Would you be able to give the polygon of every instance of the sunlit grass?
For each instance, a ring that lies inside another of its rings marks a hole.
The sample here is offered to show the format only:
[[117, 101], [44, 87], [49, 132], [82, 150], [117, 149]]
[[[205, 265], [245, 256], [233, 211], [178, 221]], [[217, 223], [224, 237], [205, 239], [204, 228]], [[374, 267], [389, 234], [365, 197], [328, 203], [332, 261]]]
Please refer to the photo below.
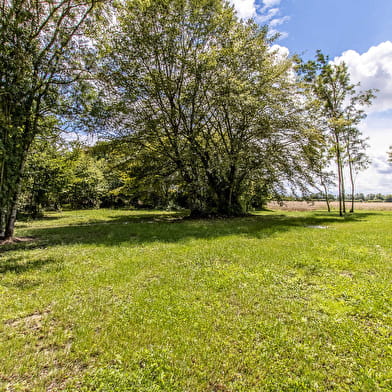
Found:
[[369, 391], [392, 391], [392, 267], [392, 212], [360, 212], [345, 219], [319, 212], [264, 212], [252, 217], [222, 220], [182, 220], [176, 214], [152, 211], [97, 210], [50, 213], [43, 220], [19, 223], [17, 235], [35, 237], [34, 241], [3, 246], [0, 250], [0, 390], [21, 391]]

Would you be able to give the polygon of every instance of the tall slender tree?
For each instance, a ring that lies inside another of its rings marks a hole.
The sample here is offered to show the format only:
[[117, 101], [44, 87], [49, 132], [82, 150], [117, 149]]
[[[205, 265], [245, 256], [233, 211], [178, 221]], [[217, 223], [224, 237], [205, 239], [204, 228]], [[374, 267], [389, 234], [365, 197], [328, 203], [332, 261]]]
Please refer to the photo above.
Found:
[[[365, 162], [364, 148], [365, 144], [360, 133], [356, 127], [362, 119], [366, 116], [363, 107], [370, 104], [374, 96], [374, 90], [357, 91], [358, 86], [351, 83], [348, 69], [345, 63], [333, 64], [328, 57], [318, 51], [315, 60], [300, 64], [298, 70], [311, 103], [318, 112], [324, 123], [323, 128], [326, 141], [335, 158], [338, 183], [339, 205], [339, 212], [341, 216], [346, 212], [345, 201], [345, 193], [344, 168], [347, 162], [352, 175], [354, 162]], [[359, 164], [355, 167], [359, 169], [364, 166]], [[353, 185], [353, 175], [351, 180]], [[353, 159], [354, 154], [357, 158]]]
[[365, 169], [369, 166], [370, 160], [365, 151], [367, 147], [366, 139], [363, 138], [361, 133], [358, 128], [354, 127], [349, 127], [344, 131], [345, 155], [345, 161], [348, 167], [351, 190], [350, 194], [351, 202], [350, 212], [353, 213], [355, 208], [355, 177], [358, 172]]

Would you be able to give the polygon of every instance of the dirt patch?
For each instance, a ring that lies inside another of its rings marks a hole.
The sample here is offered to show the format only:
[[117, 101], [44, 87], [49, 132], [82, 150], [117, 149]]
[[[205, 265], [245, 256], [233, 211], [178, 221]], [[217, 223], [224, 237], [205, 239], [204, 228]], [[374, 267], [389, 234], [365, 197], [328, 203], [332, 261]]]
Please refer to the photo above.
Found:
[[39, 390], [50, 392], [54, 392], [68, 390], [67, 385], [80, 378], [81, 373], [85, 372], [89, 364], [84, 360], [75, 357], [72, 350], [74, 342], [73, 331], [74, 324], [71, 322], [64, 323], [57, 319], [54, 315], [50, 305], [45, 309], [39, 310], [20, 317], [10, 319], [3, 322], [7, 326], [6, 331], [12, 335], [17, 334], [28, 336], [29, 346], [29, 353], [35, 357], [34, 371], [28, 374], [24, 370], [23, 365], [16, 364], [12, 374], [0, 374], [0, 390], [13, 391], [26, 391]]
[[30, 242], [35, 240], [35, 238], [33, 237], [13, 237], [13, 238], [5, 240], [0, 240], [0, 245], [11, 244], [15, 243]]
[[46, 310], [42, 312], [36, 312], [21, 318], [13, 319], [5, 321], [5, 324], [15, 328], [21, 328], [28, 330], [40, 330], [42, 327], [42, 323], [43, 319], [47, 317], [50, 312], [50, 310]]

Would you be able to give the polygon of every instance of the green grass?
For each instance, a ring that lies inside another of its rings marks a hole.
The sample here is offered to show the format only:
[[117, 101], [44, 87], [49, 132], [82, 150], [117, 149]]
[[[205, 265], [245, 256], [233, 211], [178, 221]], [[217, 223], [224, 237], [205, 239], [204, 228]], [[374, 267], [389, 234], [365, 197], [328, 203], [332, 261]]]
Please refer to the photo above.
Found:
[[99, 391], [103, 392], [144, 391], [392, 391], [392, 212], [360, 212], [345, 219], [319, 212], [263, 212], [251, 217], [221, 220], [181, 220], [176, 214], [114, 210], [50, 213], [41, 221], [20, 222], [16, 235], [35, 237], [34, 241], [1, 246], [0, 253], [0, 391]]

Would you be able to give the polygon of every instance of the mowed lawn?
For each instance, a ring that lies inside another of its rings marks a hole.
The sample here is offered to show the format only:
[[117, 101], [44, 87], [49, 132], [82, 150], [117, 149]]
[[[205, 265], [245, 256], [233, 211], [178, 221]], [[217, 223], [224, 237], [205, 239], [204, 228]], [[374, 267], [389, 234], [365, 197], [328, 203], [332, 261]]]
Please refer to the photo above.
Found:
[[345, 218], [319, 211], [298, 212], [278, 211], [261, 212], [247, 218], [212, 220], [186, 220], [175, 214], [154, 211], [97, 210], [48, 213], [43, 220], [18, 223], [17, 237], [30, 236], [35, 240], [0, 246], [0, 391], [233, 391], [392, 391], [392, 211], [361, 211]]

